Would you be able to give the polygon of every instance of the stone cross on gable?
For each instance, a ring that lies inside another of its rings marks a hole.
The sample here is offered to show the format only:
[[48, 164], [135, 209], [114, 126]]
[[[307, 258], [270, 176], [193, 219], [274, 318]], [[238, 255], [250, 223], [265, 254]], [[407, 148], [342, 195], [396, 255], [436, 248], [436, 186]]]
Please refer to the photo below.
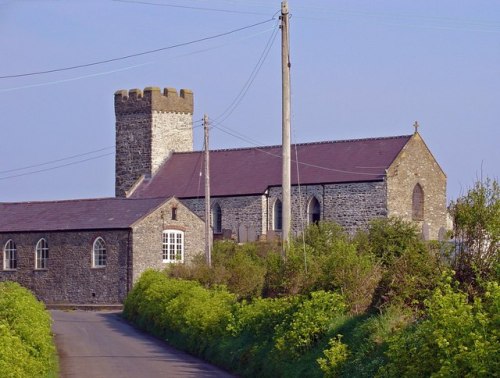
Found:
[[413, 125], [415, 129], [415, 133], [419, 132], [418, 131], [419, 125], [417, 121], [415, 121]]

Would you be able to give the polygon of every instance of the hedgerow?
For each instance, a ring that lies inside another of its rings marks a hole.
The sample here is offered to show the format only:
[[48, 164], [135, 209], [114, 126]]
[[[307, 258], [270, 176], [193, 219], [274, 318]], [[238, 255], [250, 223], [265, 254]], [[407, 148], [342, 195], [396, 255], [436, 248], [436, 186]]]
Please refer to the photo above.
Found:
[[51, 319], [43, 304], [36, 299], [30, 291], [13, 282], [1, 282], [0, 287], [0, 375], [7, 378], [42, 377], [56, 377], [58, 369], [56, 350], [51, 331]]
[[[485, 229], [488, 233], [488, 255], [477, 254], [477, 258], [491, 257], [493, 262], [487, 270], [477, 271], [479, 265], [462, 258], [459, 273], [449, 273], [458, 257], [446, 252], [448, 243], [430, 243], [423, 241], [413, 224], [394, 218], [375, 220], [367, 229], [353, 236], [347, 235], [338, 225], [322, 222], [309, 227], [302, 238], [290, 241], [284, 260], [278, 243], [240, 245], [228, 241], [215, 244], [212, 257], [213, 266], [208, 268], [202, 258], [189, 265], [176, 265], [164, 272], [146, 272], [134, 287], [125, 304], [125, 316], [140, 326], [178, 346], [244, 377], [402, 377], [465, 377], [498, 376], [500, 349], [500, 321], [499, 256], [494, 231], [499, 219], [493, 215], [486, 219], [492, 222], [490, 228], [473, 229], [483, 235]], [[494, 209], [499, 209], [497, 195]]]

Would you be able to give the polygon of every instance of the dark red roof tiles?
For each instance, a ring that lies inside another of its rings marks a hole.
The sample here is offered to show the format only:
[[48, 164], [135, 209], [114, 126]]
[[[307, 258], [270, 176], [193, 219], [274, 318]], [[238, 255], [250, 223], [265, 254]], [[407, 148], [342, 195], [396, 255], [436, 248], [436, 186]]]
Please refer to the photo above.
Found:
[[[291, 150], [292, 160], [292, 184], [310, 184], [379, 181], [384, 178], [385, 172], [412, 135], [391, 137], [311, 143], [293, 145]], [[281, 186], [281, 146], [266, 146], [268, 147], [216, 150], [210, 152], [210, 179], [212, 196], [225, 196], [262, 194], [269, 186]], [[152, 178], [143, 181], [132, 194], [132, 198], [150, 198], [175, 196], [179, 198], [189, 198], [204, 196], [203, 153], [199, 151], [186, 153], [174, 153], [164, 164]], [[297, 160], [299, 169], [299, 180], [297, 176]]]
[[163, 203], [167, 199], [126, 199], [105, 198], [101, 199], [91, 199], [59, 201], [11, 203], [0, 203], [0, 232], [33, 231], [87, 230], [92, 229], [121, 229], [130, 227], [133, 223], [149, 213]]

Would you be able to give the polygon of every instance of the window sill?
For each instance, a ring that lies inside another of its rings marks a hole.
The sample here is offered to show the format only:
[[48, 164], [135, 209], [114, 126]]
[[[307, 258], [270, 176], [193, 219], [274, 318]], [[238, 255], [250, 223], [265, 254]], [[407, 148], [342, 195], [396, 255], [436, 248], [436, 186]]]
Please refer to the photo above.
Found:
[[39, 271], [44, 272], [42, 271], [47, 271], [50, 269], [46, 268], [35, 268], [34, 271]]
[[1, 271], [6, 272], [15, 272], [19, 269], [4, 269]]
[[107, 267], [105, 266], [94, 266], [92, 267], [90, 268], [92, 269], [97, 269], [95, 270], [104, 269]]
[[185, 261], [181, 260], [163, 260], [162, 263], [165, 264], [171, 264], [182, 263]]

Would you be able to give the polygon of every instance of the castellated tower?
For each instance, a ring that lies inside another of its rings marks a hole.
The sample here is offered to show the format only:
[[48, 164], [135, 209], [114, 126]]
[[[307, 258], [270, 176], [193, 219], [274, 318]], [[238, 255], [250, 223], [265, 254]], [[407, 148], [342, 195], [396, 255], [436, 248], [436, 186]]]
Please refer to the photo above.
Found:
[[139, 89], [125, 90], [120, 90], [115, 93], [116, 139], [115, 178], [115, 196], [120, 197], [126, 197], [127, 193], [142, 175], [152, 176], [173, 151], [178, 152], [192, 151], [193, 145], [192, 117], [193, 111], [193, 93], [189, 90], [181, 89], [179, 94], [173, 88], [165, 88], [162, 93], [159, 87], [147, 87], [143, 91]]

